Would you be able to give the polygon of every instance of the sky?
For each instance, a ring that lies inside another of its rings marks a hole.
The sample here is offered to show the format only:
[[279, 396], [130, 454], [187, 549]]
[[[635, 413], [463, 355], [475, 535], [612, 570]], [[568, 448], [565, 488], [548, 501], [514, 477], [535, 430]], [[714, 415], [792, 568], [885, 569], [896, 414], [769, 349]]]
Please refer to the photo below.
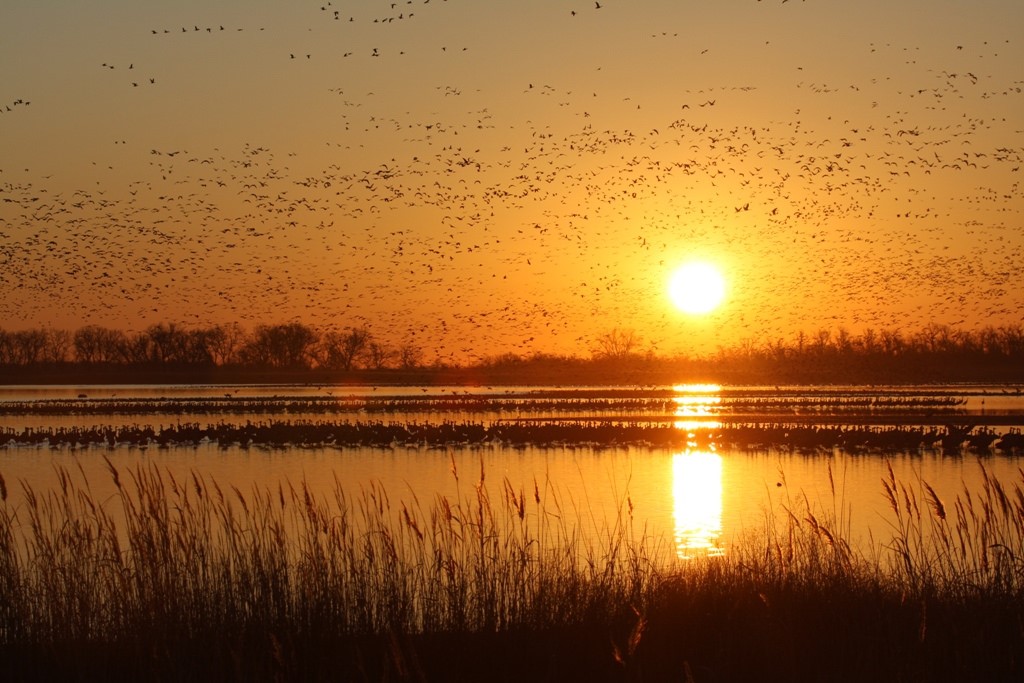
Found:
[[[841, 2], [837, 0], [594, 0], [296, 2], [280, 0], [126, 1], [6, 0], [0, 8], [0, 329], [101, 325], [135, 332], [162, 321], [191, 326], [301, 322], [326, 330], [365, 327], [383, 344], [419, 346], [426, 360], [465, 362], [507, 353], [587, 355], [613, 329], [634, 331], [645, 351], [692, 355], [830, 330], [917, 330], [934, 323], [965, 329], [1020, 324], [1024, 305], [1024, 192], [1020, 186], [1024, 138], [1024, 6], [1016, 0], [925, 0]], [[673, 308], [666, 286], [677, 265], [696, 258], [716, 264], [727, 280], [727, 298], [712, 314], [690, 315]]]

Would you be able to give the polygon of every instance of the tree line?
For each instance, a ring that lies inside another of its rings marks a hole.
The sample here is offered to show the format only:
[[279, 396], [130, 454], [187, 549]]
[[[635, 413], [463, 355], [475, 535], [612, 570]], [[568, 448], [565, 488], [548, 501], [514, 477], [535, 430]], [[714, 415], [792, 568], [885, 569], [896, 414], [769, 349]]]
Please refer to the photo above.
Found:
[[[537, 353], [527, 356], [508, 353], [495, 355], [461, 370], [477, 372], [470, 379], [581, 382], [615, 379], [621, 381], [657, 381], [673, 376], [698, 376], [726, 381], [818, 382], [827, 381], [942, 381], [947, 380], [1024, 381], [1024, 325], [990, 326], [971, 331], [940, 324], [930, 324], [914, 332], [886, 329], [852, 333], [844, 328], [797, 334], [791, 339], [749, 339], [706, 356], [660, 356], [632, 330], [616, 328], [596, 337], [586, 357]], [[438, 363], [425, 364], [422, 349], [410, 343], [393, 347], [378, 340], [367, 327], [322, 330], [296, 322], [272, 325], [259, 325], [248, 331], [236, 324], [189, 327], [164, 322], [133, 333], [90, 324], [74, 331], [44, 328], [15, 331], [0, 330], [0, 367], [26, 372], [40, 367], [214, 369], [343, 372], [385, 370], [458, 370]]]
[[741, 360], [774, 367], [779, 374], [795, 374], [802, 368], [807, 372], [824, 374], [828, 368], [845, 367], [846, 372], [866, 379], [883, 380], [889, 376], [900, 375], [912, 379], [931, 379], [1003, 381], [1019, 382], [1024, 380], [1024, 325], [987, 326], [976, 330], [961, 330], [948, 325], [930, 324], [906, 335], [897, 330], [869, 330], [854, 336], [841, 328], [835, 334], [823, 330], [810, 337], [800, 335], [791, 343], [778, 342], [753, 348], [742, 348], [734, 352]]
[[[734, 346], [722, 347], [707, 357], [670, 360], [678, 371], [740, 381], [804, 382], [969, 381], [1024, 382], [1024, 325], [986, 326], [976, 330], [966, 330], [943, 324], [932, 323], [916, 331], [906, 332], [896, 329], [867, 329], [857, 335], [842, 327], [835, 331], [822, 329], [811, 335], [799, 331], [792, 339], [747, 339]], [[622, 363], [660, 363], [650, 352], [643, 352], [640, 338], [633, 331], [616, 329], [598, 337], [595, 358]]]
[[364, 327], [324, 331], [299, 323], [260, 325], [248, 332], [237, 324], [214, 325], [208, 327], [188, 328], [172, 323], [159, 323], [135, 333], [94, 325], [85, 326], [74, 331], [47, 328], [18, 331], [0, 330], [0, 365], [20, 367], [44, 364], [129, 365], [152, 365], [218, 367], [233, 366], [290, 369], [317, 368], [348, 371], [358, 368], [375, 369], [392, 367], [411, 368], [421, 366], [422, 353], [417, 347], [407, 344], [394, 348], [381, 343]]

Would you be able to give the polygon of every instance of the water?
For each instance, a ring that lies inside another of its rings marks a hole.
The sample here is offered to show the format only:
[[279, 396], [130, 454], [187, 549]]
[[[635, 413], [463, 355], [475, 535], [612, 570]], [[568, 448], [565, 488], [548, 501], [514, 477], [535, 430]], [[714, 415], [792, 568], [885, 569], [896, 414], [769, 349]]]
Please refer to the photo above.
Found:
[[[165, 447], [128, 445], [75, 448], [10, 444], [0, 450], [0, 469], [9, 490], [8, 505], [21, 505], [23, 486], [44, 492], [57, 486], [56, 468], [67, 468], [79, 480], [85, 479], [96, 499], [110, 502], [116, 493], [104, 455], [123, 475], [140, 465], [155, 466], [181, 481], [195, 473], [244, 493], [307, 485], [315, 495], [330, 499], [336, 482], [353, 496], [379, 483], [399, 510], [400, 503], [426, 510], [439, 496], [454, 500], [473, 494], [481, 481], [495, 501], [510, 491], [528, 499], [543, 498], [545, 514], [559, 517], [559, 523], [599, 535], [625, 524], [634, 536], [653, 538], [674, 557], [726, 553], [747, 534], [762, 533], [767, 520], [793, 514], [839, 519], [855, 545], [871, 554], [885, 548], [894, 518], [880, 484], [890, 468], [911, 491], [921, 492], [926, 481], [948, 505], [965, 489], [978, 490], [983, 466], [1000, 481], [1020, 482], [1022, 461], [1018, 452], [944, 454], [940, 448], [848, 453], [837, 448], [803, 453], [778, 448], [742, 449], [721, 445], [675, 448], [597, 444], [511, 446], [499, 443], [435, 446], [395, 444], [382, 448], [362, 447], [198, 443]], [[0, 389], [0, 428], [115, 425], [162, 426], [184, 422], [240, 424], [247, 420], [438, 421], [495, 423], [510, 420], [588, 419], [613, 421], [625, 418], [670, 421], [682, 430], [705, 430], [746, 412], [768, 422], [820, 414], [823, 405], [851, 420], [873, 412], [882, 420], [894, 418], [956, 424], [992, 421], [1002, 433], [1024, 424], [1024, 399], [1015, 390], [998, 387], [758, 388], [689, 387], [636, 389], [293, 386], [7, 387]], [[72, 402], [44, 412], [32, 412], [54, 400]], [[239, 400], [261, 412], [238, 412]]]

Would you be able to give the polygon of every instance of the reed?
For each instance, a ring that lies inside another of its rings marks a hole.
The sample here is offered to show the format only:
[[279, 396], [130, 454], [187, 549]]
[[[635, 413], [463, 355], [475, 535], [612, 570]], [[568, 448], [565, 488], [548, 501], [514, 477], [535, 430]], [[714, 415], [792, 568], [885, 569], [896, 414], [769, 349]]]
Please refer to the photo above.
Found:
[[579, 500], [569, 500], [542, 478], [523, 490], [506, 479], [489, 483], [486, 471], [462, 473], [451, 462], [458, 495], [422, 501], [411, 491], [400, 500], [376, 484], [350, 493], [336, 479], [330, 494], [316, 496], [304, 482], [283, 482], [274, 490], [225, 488], [195, 472], [183, 481], [151, 464], [124, 471], [106, 461], [117, 495], [97, 501], [83, 472], [58, 469], [58, 487], [43, 493], [21, 483], [21, 503], [9, 500], [6, 481], [0, 482], [0, 662], [12, 679], [40, 677], [210, 679], [449, 680], [586, 677], [598, 680], [894, 680], [942, 680], [960, 672], [978, 680], [1006, 679], [1024, 672], [1024, 470], [1017, 483], [998, 482], [983, 469], [984, 487], [946, 502], [925, 482], [900, 483], [890, 469], [881, 486], [893, 509], [892, 537], [880, 555], [868, 557], [852, 549], [840, 485], [827, 512], [795, 493], [779, 515], [767, 512], [763, 529], [729, 548], [725, 556], [675, 561], [659, 541], [637, 531], [629, 495], [607, 520]]
[[992, 594], [1019, 598], [1024, 580], [1024, 492], [1021, 485], [1024, 480], [1024, 470], [1019, 470], [1021, 481], [1004, 484], [989, 473], [983, 461], [979, 459], [978, 466], [981, 470], [982, 484], [980, 491], [964, 490], [948, 508], [927, 482], [909, 483], [897, 481], [890, 466], [882, 484], [887, 501], [894, 514], [892, 549], [895, 559], [896, 579], [920, 591], [927, 591], [953, 595], [968, 595], [981, 591]]

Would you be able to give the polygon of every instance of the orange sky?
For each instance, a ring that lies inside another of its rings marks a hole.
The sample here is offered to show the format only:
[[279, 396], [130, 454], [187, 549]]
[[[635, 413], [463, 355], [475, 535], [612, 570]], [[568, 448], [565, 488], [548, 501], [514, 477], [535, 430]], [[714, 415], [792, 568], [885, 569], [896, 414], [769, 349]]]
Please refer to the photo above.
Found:
[[[935, 321], [965, 328], [1020, 323], [1024, 301], [1022, 200], [1024, 11], [1017, 1], [862, 3], [749, 0], [712, 3], [649, 1], [480, 3], [467, 0], [392, 2], [105, 2], [101, 4], [5, 2], [0, 33], [0, 328], [97, 324], [135, 330], [157, 322], [258, 324], [297, 320], [321, 327], [367, 326], [384, 343], [421, 345], [427, 359], [467, 360], [507, 352], [590, 353], [594, 338], [616, 327], [632, 329], [658, 353], [705, 352], [746, 340], [770, 340], [825, 328], [914, 330]], [[672, 267], [693, 256], [719, 263], [731, 284], [725, 306], [699, 319], [672, 310], [665, 287]]]

